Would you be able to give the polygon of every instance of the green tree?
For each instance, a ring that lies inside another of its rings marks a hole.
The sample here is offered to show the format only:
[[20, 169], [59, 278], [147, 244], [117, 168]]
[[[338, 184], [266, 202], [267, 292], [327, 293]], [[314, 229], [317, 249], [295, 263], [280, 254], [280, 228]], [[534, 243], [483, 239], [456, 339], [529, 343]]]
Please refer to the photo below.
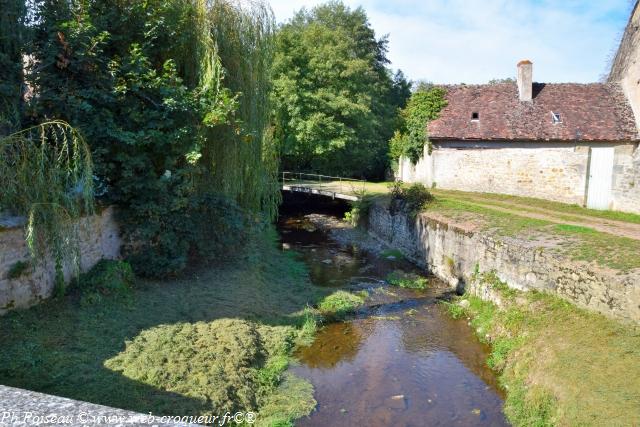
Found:
[[392, 135], [398, 108], [405, 103], [407, 82], [402, 74], [397, 74], [395, 84], [388, 66], [386, 38], [377, 39], [363, 8], [351, 9], [340, 2], [330, 2], [310, 10], [303, 9], [278, 30], [274, 66], [274, 82], [275, 136], [281, 147], [284, 168], [299, 170], [313, 170], [325, 173], [380, 178], [384, 176], [387, 162], [387, 142]]
[[[270, 180], [277, 166], [262, 159], [270, 154], [265, 146], [266, 122], [270, 108], [261, 103], [269, 88], [262, 77], [235, 71], [249, 69], [261, 73], [271, 61], [270, 49], [261, 49], [262, 55], [246, 56], [250, 49], [268, 47], [272, 38], [272, 18], [265, 8], [243, 9], [236, 3], [224, 0], [151, 0], [143, 2], [131, 0], [44, 0], [39, 11], [35, 53], [39, 70], [32, 75], [39, 92], [32, 106], [34, 116], [66, 120], [80, 129], [92, 149], [97, 177], [107, 190], [104, 199], [119, 206], [121, 224], [125, 233], [127, 253], [138, 273], [149, 275], [178, 274], [185, 266], [190, 254], [200, 248], [205, 234], [214, 247], [225, 230], [211, 230], [212, 217], [235, 216], [237, 211], [210, 194], [221, 194], [248, 212], [273, 214], [277, 194]], [[224, 63], [219, 52], [224, 52]]]
[[409, 80], [406, 77], [402, 71], [398, 70], [394, 75], [393, 80], [392, 97], [392, 101], [393, 105], [398, 107], [402, 109], [405, 108], [407, 103], [411, 96], [413, 83]]
[[23, 84], [23, 56], [25, 52], [27, 30], [26, 25], [26, 9], [25, 0], [0, 0], [0, 132], [0, 136], [8, 134], [19, 129], [21, 119]]

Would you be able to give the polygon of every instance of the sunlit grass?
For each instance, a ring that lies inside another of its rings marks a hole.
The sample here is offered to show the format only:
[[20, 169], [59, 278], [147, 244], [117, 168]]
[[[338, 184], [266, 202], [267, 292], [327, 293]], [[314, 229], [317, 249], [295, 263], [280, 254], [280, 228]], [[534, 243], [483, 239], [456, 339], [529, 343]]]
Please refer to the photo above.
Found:
[[520, 209], [528, 207], [548, 210], [556, 213], [563, 214], [576, 215], [640, 224], [640, 214], [631, 213], [607, 210], [598, 210], [590, 209], [574, 204], [568, 204], [536, 198], [524, 197], [492, 193], [479, 193], [437, 189], [432, 191], [437, 195], [442, 195], [446, 197], [453, 197], [461, 199], [469, 199], [482, 200], [483, 203], [499, 203], [501, 206], [508, 207], [518, 204]]
[[587, 426], [611, 425], [616, 426], [640, 424], [640, 330], [634, 325], [621, 323], [582, 309], [554, 296], [536, 292], [523, 293], [511, 290], [518, 298], [502, 295], [507, 304], [502, 308], [471, 295], [460, 298], [470, 301], [466, 309], [455, 302], [447, 304], [448, 310], [456, 318], [468, 316], [472, 326], [481, 339], [491, 343], [492, 351], [487, 363], [500, 373], [500, 379], [508, 392], [504, 411], [515, 426], [582, 425]]
[[219, 413], [231, 408], [257, 411], [267, 419], [284, 423], [310, 412], [314, 405], [311, 385], [306, 381], [284, 374], [290, 353], [296, 345], [310, 342], [317, 328], [318, 312], [310, 308], [328, 293], [310, 284], [305, 267], [289, 255], [276, 250], [274, 242], [256, 243], [247, 259], [195, 270], [183, 278], [163, 282], [137, 281], [125, 299], [107, 295], [88, 304], [80, 294], [45, 302], [31, 309], [13, 312], [0, 318], [0, 383], [139, 412], [169, 415], [189, 415]]
[[489, 206], [483, 206], [473, 202], [446, 197], [440, 195], [428, 211], [452, 216], [472, 214], [482, 229], [503, 237], [515, 237], [529, 240], [533, 238], [546, 236], [555, 239], [564, 240], [567, 244], [552, 248], [555, 253], [567, 256], [572, 259], [596, 264], [605, 267], [626, 271], [640, 267], [640, 240], [633, 239], [598, 231], [589, 227], [559, 223], [527, 217], [525, 212], [518, 214], [493, 209]]

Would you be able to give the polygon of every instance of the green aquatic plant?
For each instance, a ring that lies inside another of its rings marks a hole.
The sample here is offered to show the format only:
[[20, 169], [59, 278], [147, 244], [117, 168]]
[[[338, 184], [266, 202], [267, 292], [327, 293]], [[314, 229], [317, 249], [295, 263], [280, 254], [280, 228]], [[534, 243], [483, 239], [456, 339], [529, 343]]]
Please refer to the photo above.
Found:
[[428, 285], [428, 279], [413, 273], [408, 273], [398, 270], [397, 270], [387, 275], [387, 281], [389, 284], [403, 288], [424, 290]]
[[363, 304], [368, 294], [366, 291], [362, 291], [355, 293], [339, 290], [323, 299], [318, 306], [321, 313], [331, 316], [341, 317], [353, 311]]
[[382, 251], [380, 254], [381, 257], [389, 259], [391, 257], [395, 258], [397, 260], [401, 260], [405, 258], [403, 253], [400, 250], [396, 249], [389, 249]]
[[442, 300], [438, 303], [443, 306], [449, 315], [454, 319], [460, 319], [467, 315], [465, 308], [459, 304], [452, 302]]

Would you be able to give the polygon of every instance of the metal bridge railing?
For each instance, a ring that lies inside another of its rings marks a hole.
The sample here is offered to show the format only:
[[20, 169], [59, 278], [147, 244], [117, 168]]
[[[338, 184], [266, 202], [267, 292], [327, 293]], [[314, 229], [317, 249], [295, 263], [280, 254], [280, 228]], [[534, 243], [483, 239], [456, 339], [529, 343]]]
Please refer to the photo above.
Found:
[[360, 195], [364, 193], [366, 188], [366, 181], [357, 179], [324, 175], [296, 172], [283, 171], [281, 176], [282, 186], [293, 186], [309, 188], [330, 192], [348, 195]]

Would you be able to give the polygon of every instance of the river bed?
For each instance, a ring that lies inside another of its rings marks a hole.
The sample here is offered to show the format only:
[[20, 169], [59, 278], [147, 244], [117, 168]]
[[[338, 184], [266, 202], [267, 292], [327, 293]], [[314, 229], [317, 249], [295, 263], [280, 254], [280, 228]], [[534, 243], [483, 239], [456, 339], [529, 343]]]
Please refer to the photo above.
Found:
[[339, 243], [302, 213], [285, 214], [280, 218], [279, 227], [283, 249], [299, 251], [309, 269], [312, 281], [318, 286], [355, 291], [366, 290], [369, 294], [365, 305], [345, 321], [327, 325], [320, 330], [312, 346], [299, 349], [296, 355], [300, 363], [291, 367], [292, 372], [309, 380], [314, 385], [317, 408], [309, 417], [299, 420], [296, 425], [305, 426], [509, 426], [502, 412], [504, 394], [497, 383], [495, 375], [486, 365], [489, 348], [478, 341], [465, 320], [452, 320], [438, 303], [451, 289], [431, 276], [426, 290], [405, 289], [389, 285], [385, 280], [392, 271], [425, 274], [417, 268], [397, 255], [382, 254], [364, 250], [356, 244]]

